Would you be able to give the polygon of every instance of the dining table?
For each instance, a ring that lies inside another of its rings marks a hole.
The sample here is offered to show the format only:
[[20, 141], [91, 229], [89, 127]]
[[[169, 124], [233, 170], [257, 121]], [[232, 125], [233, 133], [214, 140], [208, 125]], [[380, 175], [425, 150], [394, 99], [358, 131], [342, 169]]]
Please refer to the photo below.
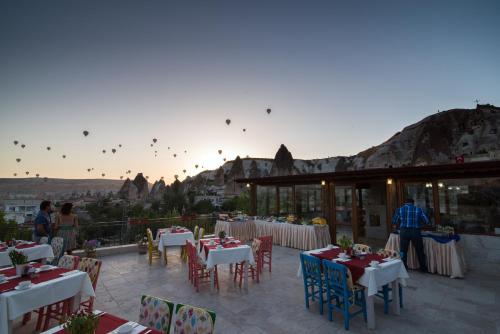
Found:
[[[341, 249], [337, 246], [331, 246], [329, 247], [303, 252], [316, 257], [322, 260], [335, 261], [346, 266], [351, 273], [352, 281], [364, 287], [367, 313], [367, 325], [368, 329], [375, 329], [376, 325], [374, 306], [374, 300], [376, 295], [381, 287], [387, 284], [391, 285], [392, 291], [399, 291], [399, 285], [406, 286], [406, 280], [409, 276], [401, 260], [397, 258], [386, 258], [377, 254], [362, 254], [345, 258], [340, 258]], [[399, 293], [393, 293], [391, 306], [393, 314], [400, 315]], [[370, 266], [371, 261], [377, 261], [378, 265]]]
[[[0, 285], [0, 333], [12, 333], [12, 324], [15, 319], [27, 313], [45, 306], [67, 299], [71, 299], [73, 311], [79, 306], [81, 298], [95, 297], [95, 293], [90, 279], [87, 273], [79, 270], [71, 270], [54, 266], [43, 266], [38, 263], [29, 263], [34, 272], [24, 277], [17, 276], [15, 268], [11, 267], [0, 269], [0, 274], [3, 274], [6, 278]], [[32, 283], [25, 289], [21, 289], [19, 283], [24, 281], [29, 281]]]
[[9, 257], [9, 253], [12, 249], [22, 253], [28, 257], [28, 261], [43, 260], [54, 257], [52, 247], [48, 244], [38, 244], [34, 242], [24, 241], [19, 243], [14, 247], [8, 247], [5, 243], [0, 243], [0, 267], [8, 266], [11, 265], [11, 261]]
[[[99, 320], [95, 334], [111, 334], [119, 333], [119, 328], [126, 324], [130, 325], [134, 328], [127, 334], [163, 334], [160, 331], [141, 325], [136, 322], [127, 320], [112, 314], [102, 311], [98, 310], [94, 310], [93, 313], [99, 317]], [[46, 331], [40, 334], [69, 334], [64, 328], [64, 324], [61, 324]]]
[[243, 263], [243, 285], [244, 289], [248, 289], [248, 266], [255, 264], [252, 248], [233, 237], [226, 237], [221, 244], [221, 238], [205, 238], [199, 240], [199, 256], [206, 265], [207, 268], [210, 272], [210, 282], [211, 290], [213, 291], [215, 287], [214, 270], [215, 266], [225, 264], [231, 265], [235, 263]]
[[169, 228], [167, 229], [163, 229], [159, 231], [157, 236], [158, 244], [158, 250], [163, 253], [164, 263], [167, 264], [167, 247], [175, 246], [179, 246], [182, 248], [184, 248], [186, 244], [186, 240], [194, 244], [195, 240], [193, 232], [186, 228], [179, 228], [173, 229]]

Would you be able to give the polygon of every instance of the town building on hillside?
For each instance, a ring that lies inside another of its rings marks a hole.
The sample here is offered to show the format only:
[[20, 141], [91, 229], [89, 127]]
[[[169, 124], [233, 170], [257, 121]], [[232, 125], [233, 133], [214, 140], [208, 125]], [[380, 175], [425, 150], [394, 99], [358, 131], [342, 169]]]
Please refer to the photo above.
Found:
[[6, 220], [15, 220], [18, 224], [22, 224], [27, 222], [31, 222], [36, 216], [39, 210], [39, 206], [42, 200], [38, 199], [4, 199], [3, 204], [2, 211], [4, 211]]

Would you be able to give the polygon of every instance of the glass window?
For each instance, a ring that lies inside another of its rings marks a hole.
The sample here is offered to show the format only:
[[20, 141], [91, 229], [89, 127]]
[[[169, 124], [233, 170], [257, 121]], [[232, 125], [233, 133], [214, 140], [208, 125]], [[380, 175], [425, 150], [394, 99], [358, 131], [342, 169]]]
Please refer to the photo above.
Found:
[[336, 222], [335, 220], [336, 228], [336, 238], [337, 240], [343, 236], [347, 236], [349, 239], [353, 240], [352, 226], [352, 199], [353, 195], [351, 186], [335, 186], [335, 206]]
[[257, 186], [257, 216], [266, 216], [277, 215], [276, 210], [276, 186]]
[[422, 208], [425, 213], [431, 222], [431, 224], [435, 224], [434, 219], [433, 189], [432, 182], [409, 182], [404, 184], [404, 196], [403, 201], [411, 197], [414, 201], [416, 206]]
[[500, 178], [483, 178], [479, 179], [464, 179], [444, 180], [438, 181], [441, 224], [454, 226], [457, 232], [488, 234], [500, 234]]
[[311, 185], [296, 185], [295, 190], [296, 201], [295, 212], [298, 217], [308, 220], [319, 216], [323, 216], [322, 208], [323, 200], [323, 188], [321, 185], [313, 184]]
[[381, 248], [383, 248], [387, 239], [387, 208], [386, 204], [387, 200], [386, 182], [373, 182], [367, 184], [359, 185], [357, 197], [358, 203], [358, 238], [360, 242]]
[[292, 187], [280, 187], [279, 189], [280, 201], [280, 215], [285, 215], [293, 213], [293, 202]]

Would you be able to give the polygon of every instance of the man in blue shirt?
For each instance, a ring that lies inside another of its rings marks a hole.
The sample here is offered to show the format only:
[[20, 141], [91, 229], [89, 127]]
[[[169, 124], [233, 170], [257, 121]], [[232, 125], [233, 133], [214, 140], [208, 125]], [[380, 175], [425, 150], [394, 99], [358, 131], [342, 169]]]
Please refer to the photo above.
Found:
[[427, 272], [426, 258], [423, 249], [423, 242], [421, 234], [421, 221], [427, 225], [431, 224], [428, 218], [421, 208], [415, 206], [413, 199], [409, 198], [402, 207], [398, 208], [393, 217], [392, 224], [397, 226], [399, 220], [400, 236], [400, 246], [401, 258], [406, 268], [407, 266], [407, 254], [410, 240], [416, 251], [420, 267], [420, 271]]
[[51, 201], [42, 201], [40, 205], [40, 210], [37, 216], [34, 221], [34, 241], [39, 242], [41, 237], [50, 237], [52, 223], [50, 214], [52, 213], [51, 205]]

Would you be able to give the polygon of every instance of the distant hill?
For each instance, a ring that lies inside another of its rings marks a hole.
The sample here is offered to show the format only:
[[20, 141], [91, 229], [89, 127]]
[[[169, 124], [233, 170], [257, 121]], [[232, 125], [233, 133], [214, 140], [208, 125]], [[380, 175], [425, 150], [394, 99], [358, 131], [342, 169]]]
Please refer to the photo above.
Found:
[[111, 191], [115, 193], [119, 190], [123, 183], [121, 180], [99, 179], [65, 179], [49, 178], [45, 179], [41, 178], [0, 178], [0, 198], [8, 198], [15, 194], [16, 197], [51, 198], [55, 198], [68, 197], [75, 193], [79, 194], [89, 192], [93, 194], [98, 193], [105, 194]]

